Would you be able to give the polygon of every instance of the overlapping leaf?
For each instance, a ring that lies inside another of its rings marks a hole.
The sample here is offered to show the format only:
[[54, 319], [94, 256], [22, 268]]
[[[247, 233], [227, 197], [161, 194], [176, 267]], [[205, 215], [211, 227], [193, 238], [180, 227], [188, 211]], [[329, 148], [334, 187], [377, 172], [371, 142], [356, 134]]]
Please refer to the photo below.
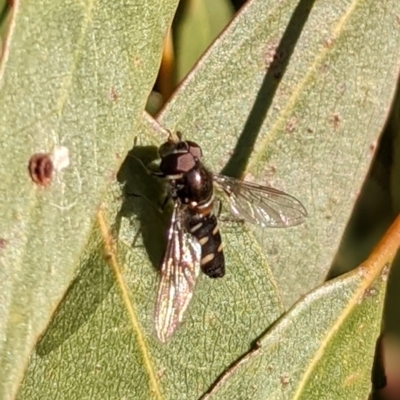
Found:
[[[16, 390], [35, 342], [48, 323], [51, 315], [73, 278], [79, 259], [86, 244], [101, 198], [125, 152], [131, 146], [138, 116], [142, 111], [158, 68], [163, 37], [171, 21], [177, 1], [165, 1], [161, 9], [158, 1], [137, 2], [133, 1], [124, 2], [58, 1], [15, 1], [9, 41], [3, 59], [0, 99], [1, 172], [0, 188], [1, 250], [0, 285], [0, 361], [1, 371], [0, 398], [9, 398]], [[27, 168], [30, 157], [37, 152], [49, 153], [59, 144], [69, 149], [70, 167], [54, 176], [51, 185], [45, 188], [38, 187], [30, 179]]]
[[383, 4], [375, 1], [251, 1], [208, 52], [162, 112], [158, 121], [171, 129], [179, 130], [202, 145], [209, 164], [229, 174], [240, 175], [245, 171], [259, 182], [267, 182], [296, 196], [303, 202], [309, 213], [308, 222], [300, 228], [259, 232], [260, 240], [281, 291], [285, 304], [289, 305], [322, 281], [328, 270], [374, 153], [373, 149], [386, 120], [399, 72], [400, 56], [400, 34], [398, 20], [400, 5], [397, 1]]
[[306, 399], [323, 398], [335, 400], [367, 398], [371, 387], [371, 367], [373, 362], [375, 347], [380, 331], [382, 310], [388, 272], [400, 245], [400, 218], [398, 217], [381, 242], [367, 260], [355, 270], [326, 284], [308, 295], [297, 304], [258, 342], [258, 346], [224, 374], [211, 392], [201, 399]]

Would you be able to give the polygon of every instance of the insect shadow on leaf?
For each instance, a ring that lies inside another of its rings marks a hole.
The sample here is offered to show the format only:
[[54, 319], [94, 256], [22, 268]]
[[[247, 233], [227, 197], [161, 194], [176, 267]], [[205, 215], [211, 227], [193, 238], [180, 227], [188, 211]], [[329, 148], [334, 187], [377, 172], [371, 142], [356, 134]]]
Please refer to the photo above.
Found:
[[111, 270], [104, 261], [103, 254], [103, 246], [101, 241], [101, 237], [97, 235], [98, 240], [93, 242], [93, 245], [86, 249], [81, 259], [79, 271], [59, 305], [47, 329], [37, 344], [36, 351], [39, 356], [43, 357], [60, 346], [83, 325], [88, 321], [91, 315], [95, 312], [110, 290], [114, 283], [114, 278]]
[[165, 183], [153, 174], [156, 170], [154, 162], [159, 159], [158, 152], [158, 148], [153, 146], [135, 146], [128, 154], [121, 166], [117, 176], [117, 180], [124, 185], [124, 199], [119, 213], [117, 217], [117, 223], [116, 231], [119, 231], [120, 220], [124, 217], [129, 219], [136, 218], [139, 223], [139, 229], [136, 233], [132, 245], [136, 247], [138, 235], [142, 236], [142, 241], [152, 264], [156, 270], [159, 270], [160, 265], [166, 245], [166, 233], [172, 212], [171, 205], [168, 201]]
[[[124, 184], [126, 195], [123, 199], [122, 206], [110, 231], [117, 237], [120, 225], [121, 216], [130, 218], [134, 215], [140, 221], [140, 231], [137, 233], [142, 235], [144, 244], [154, 267], [158, 269], [165, 249], [166, 241], [165, 233], [167, 229], [170, 216], [166, 209], [162, 210], [162, 204], [166, 195], [165, 188], [159, 178], [153, 176], [147, 166], [158, 158], [158, 149], [154, 147], [139, 147], [135, 146], [130, 152], [124, 161], [117, 175], [118, 181]], [[43, 357], [60, 346], [83, 325], [90, 319], [115, 283], [113, 272], [104, 259], [104, 245], [101, 233], [94, 230], [94, 240], [85, 251], [80, 262], [80, 267], [75, 278], [57, 309], [47, 329], [39, 341], [36, 348], [37, 354]]]

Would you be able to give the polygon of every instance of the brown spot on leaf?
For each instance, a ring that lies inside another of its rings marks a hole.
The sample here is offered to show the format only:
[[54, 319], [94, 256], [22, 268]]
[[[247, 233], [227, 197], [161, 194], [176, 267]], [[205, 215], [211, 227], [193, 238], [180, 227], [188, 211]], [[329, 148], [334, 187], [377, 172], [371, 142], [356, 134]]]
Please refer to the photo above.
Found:
[[158, 379], [159, 378], [160, 378], [165, 374], [166, 368], [164, 368], [160, 369], [159, 372], [158, 370], [156, 374]]
[[280, 79], [282, 75], [282, 71], [281, 68], [287, 56], [287, 52], [282, 49], [278, 49], [278, 41], [273, 41], [267, 48], [265, 60], [266, 71], [271, 69], [273, 71], [273, 75], [276, 79]]
[[329, 48], [330, 47], [331, 47], [334, 42], [335, 41], [331, 38], [328, 38], [324, 40], [324, 46]]
[[138, 56], [134, 56], [132, 60], [133, 66], [138, 68], [142, 64], [141, 62], [141, 58]]
[[286, 131], [290, 133], [294, 132], [295, 128], [296, 130], [297, 122], [297, 118], [293, 117], [289, 119], [286, 125]]
[[36, 153], [31, 157], [29, 161], [28, 168], [32, 181], [39, 185], [44, 187], [50, 184], [54, 168], [52, 160], [50, 154], [46, 153]]
[[276, 54], [277, 47], [277, 43], [275, 42], [274, 42], [269, 46], [268, 46], [266, 54], [266, 69], [268, 70], [274, 61]]
[[377, 142], [376, 140], [374, 141], [370, 144], [369, 149], [372, 154], [374, 153], [377, 147]]
[[268, 165], [266, 169], [266, 174], [269, 176], [273, 176], [276, 174], [276, 170], [277, 171], [275, 166], [273, 165]]
[[340, 116], [338, 113], [334, 113], [331, 118], [331, 123], [332, 121], [335, 130], [337, 130], [339, 128], [340, 124], [341, 121]]
[[118, 93], [117, 93], [115, 88], [111, 86], [109, 94], [111, 101], [115, 102], [116, 101], [118, 100]]
[[284, 387], [288, 385], [290, 382], [290, 380], [288, 376], [286, 375], [282, 375], [280, 378], [280, 380], [283, 387], [284, 385]]
[[0, 238], [0, 249], [4, 249], [7, 245], [8, 244], [8, 240], [3, 238]]

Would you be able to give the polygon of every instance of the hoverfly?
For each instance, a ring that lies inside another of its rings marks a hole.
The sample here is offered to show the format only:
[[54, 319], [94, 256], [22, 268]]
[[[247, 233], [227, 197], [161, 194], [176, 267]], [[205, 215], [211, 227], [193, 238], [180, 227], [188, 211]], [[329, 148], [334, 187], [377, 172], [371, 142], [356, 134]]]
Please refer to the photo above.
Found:
[[214, 212], [214, 186], [226, 195], [234, 216], [264, 227], [286, 227], [301, 224], [308, 214], [301, 202], [292, 196], [274, 188], [263, 186], [210, 172], [201, 162], [202, 151], [199, 145], [191, 141], [182, 141], [180, 133], [175, 139], [171, 134], [167, 142], [161, 145], [159, 152], [161, 160], [159, 176], [167, 179], [169, 196], [173, 201], [173, 210], [168, 232], [167, 247], [161, 264], [159, 285], [156, 305], [155, 322], [157, 337], [162, 342], [166, 342], [180, 323], [192, 296], [196, 280], [200, 270], [211, 278], [224, 277], [225, 265], [222, 243], [217, 218]]

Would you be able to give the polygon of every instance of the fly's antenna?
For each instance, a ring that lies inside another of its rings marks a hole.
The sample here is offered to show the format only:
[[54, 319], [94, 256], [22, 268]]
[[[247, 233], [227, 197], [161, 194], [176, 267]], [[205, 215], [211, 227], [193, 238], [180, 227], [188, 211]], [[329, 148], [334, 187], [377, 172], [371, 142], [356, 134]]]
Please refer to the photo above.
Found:
[[174, 132], [170, 130], [168, 130], [169, 135], [168, 138], [168, 142], [175, 144], [179, 143], [180, 142], [182, 137], [182, 133], [178, 131]]

